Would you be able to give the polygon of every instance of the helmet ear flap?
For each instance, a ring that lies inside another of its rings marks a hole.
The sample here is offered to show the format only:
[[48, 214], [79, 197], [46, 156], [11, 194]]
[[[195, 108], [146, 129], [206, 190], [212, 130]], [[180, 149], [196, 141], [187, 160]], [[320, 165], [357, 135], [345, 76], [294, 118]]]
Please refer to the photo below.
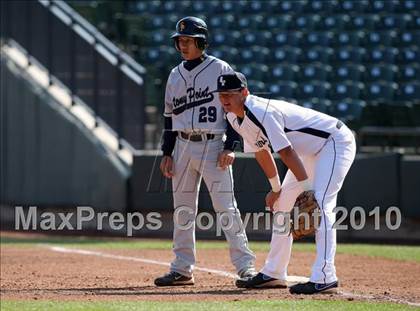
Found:
[[174, 44], [177, 51], [180, 51], [179, 42], [178, 37], [175, 37], [174, 40]]
[[208, 45], [205, 39], [203, 38], [196, 38], [195, 43], [196, 41], [196, 47], [200, 49], [201, 50], [202, 50], [206, 49]]

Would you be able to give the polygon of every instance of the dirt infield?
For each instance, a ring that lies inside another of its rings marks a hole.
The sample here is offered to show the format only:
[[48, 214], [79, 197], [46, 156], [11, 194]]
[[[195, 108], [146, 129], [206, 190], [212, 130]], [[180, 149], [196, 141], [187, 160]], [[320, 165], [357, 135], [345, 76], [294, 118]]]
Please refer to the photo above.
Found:
[[[196, 286], [168, 288], [158, 288], [153, 285], [153, 278], [169, 271], [166, 266], [157, 264], [157, 262], [169, 262], [173, 257], [171, 250], [129, 250], [117, 249], [109, 250], [99, 249], [92, 253], [93, 248], [77, 253], [67, 253], [59, 252], [47, 245], [35, 245], [28, 247], [23, 247], [5, 244], [1, 246], [1, 299], [29, 299], [80, 300], [107, 300], [111, 299], [173, 301], [222, 300], [236, 301], [246, 299], [303, 299], [308, 297], [291, 296], [286, 289], [240, 290], [235, 287], [232, 278], [202, 271], [195, 271]], [[390, 260], [360, 256], [338, 254], [336, 258], [337, 269], [341, 284], [339, 293], [314, 296], [311, 298], [334, 300], [342, 299], [355, 300], [393, 301], [403, 303], [420, 303], [420, 264], [415, 262]], [[227, 250], [220, 249], [216, 250], [197, 250], [197, 266], [230, 272], [234, 272], [230, 263]], [[308, 276], [314, 257], [314, 253], [294, 252], [288, 274]], [[257, 252], [257, 267], [262, 267], [266, 252]], [[138, 262], [134, 258], [149, 259], [150, 263]]]

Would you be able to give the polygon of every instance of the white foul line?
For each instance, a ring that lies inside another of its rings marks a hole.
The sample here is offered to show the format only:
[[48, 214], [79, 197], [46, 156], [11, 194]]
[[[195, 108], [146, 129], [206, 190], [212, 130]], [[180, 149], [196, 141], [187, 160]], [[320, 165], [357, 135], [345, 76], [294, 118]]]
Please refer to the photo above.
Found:
[[[65, 253], [70, 253], [75, 254], [96, 256], [104, 258], [116, 259], [120, 260], [140, 262], [150, 264], [165, 266], [169, 267], [171, 263], [136, 257], [129, 256], [125, 256], [103, 253], [103, 252], [83, 250], [79, 249], [73, 249], [57, 246], [46, 246], [51, 250], [56, 252]], [[211, 273], [221, 276], [236, 279], [237, 275], [232, 273], [221, 270], [204, 268], [200, 267], [194, 267], [194, 270]], [[371, 300], [378, 299], [375, 296], [359, 294], [341, 291], [337, 292], [344, 297], [364, 299]], [[401, 299], [398, 299], [390, 297], [383, 297], [386, 301], [393, 302], [413, 306], [420, 307], [420, 303], [416, 303]], [[302, 280], [306, 278], [302, 278]]]
[[[111, 254], [107, 254], [102, 252], [74, 249], [64, 248], [66, 247], [53, 246], [48, 248], [54, 251], [64, 253], [69, 253], [85, 255], [91, 255], [106, 258], [133, 261], [164, 266], [170, 266], [170, 262], [163, 262], [154, 260], [135, 257], [129, 256], [124, 256]], [[194, 270], [212, 273], [220, 276], [232, 278], [236, 279], [237, 277], [235, 274], [224, 271], [213, 269], [204, 268], [198, 267], [194, 267]]]

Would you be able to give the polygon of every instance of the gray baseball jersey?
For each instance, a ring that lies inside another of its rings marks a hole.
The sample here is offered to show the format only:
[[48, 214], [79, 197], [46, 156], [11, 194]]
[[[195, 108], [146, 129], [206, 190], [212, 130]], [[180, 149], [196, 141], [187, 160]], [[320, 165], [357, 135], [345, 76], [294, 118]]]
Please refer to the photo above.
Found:
[[174, 131], [193, 132], [203, 132], [215, 134], [223, 134], [226, 129], [226, 121], [224, 113], [217, 94], [212, 92], [216, 89], [217, 83], [216, 77], [222, 74], [233, 72], [233, 69], [225, 62], [213, 56], [208, 56], [202, 63], [190, 71], [186, 70], [182, 64], [174, 68], [171, 72], [168, 79], [166, 87], [164, 117], [172, 117], [172, 128]]

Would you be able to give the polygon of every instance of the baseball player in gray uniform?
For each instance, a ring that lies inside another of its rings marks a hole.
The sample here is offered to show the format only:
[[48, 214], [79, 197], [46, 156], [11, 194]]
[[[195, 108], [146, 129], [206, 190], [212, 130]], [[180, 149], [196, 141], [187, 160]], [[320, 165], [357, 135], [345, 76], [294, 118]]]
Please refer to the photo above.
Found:
[[[336, 246], [335, 214], [333, 210], [336, 205], [337, 195], [352, 164], [355, 157], [356, 148], [354, 135], [342, 122], [331, 116], [284, 101], [266, 99], [249, 94], [245, 77], [240, 73], [230, 73], [219, 76], [217, 88], [220, 100], [226, 112], [229, 123], [244, 138], [244, 152], [253, 152], [258, 162], [270, 182], [272, 189], [266, 196], [266, 204], [275, 214], [276, 222], [279, 230], [273, 230], [269, 253], [263, 268], [257, 275], [248, 279], [235, 281], [238, 287], [252, 288], [269, 287], [282, 287], [286, 286], [287, 269], [290, 258], [293, 239], [290, 233], [281, 230], [287, 220], [286, 213], [291, 211], [298, 195], [304, 191], [313, 190], [321, 211], [320, 224], [316, 232], [317, 253], [309, 282], [292, 286], [289, 291], [294, 294], [313, 294], [338, 287], [338, 283], [334, 261]], [[271, 152], [277, 152], [289, 169], [281, 185]]]
[[217, 77], [221, 74], [234, 72], [226, 62], [206, 54], [208, 30], [204, 21], [195, 17], [185, 17], [177, 22], [176, 33], [172, 35], [176, 48], [180, 53], [184, 61], [173, 69], [169, 76], [166, 87], [164, 116], [165, 120], [165, 129], [162, 146], [163, 156], [160, 167], [162, 174], [166, 177], [172, 179], [174, 207], [173, 249], [175, 258], [171, 265], [169, 273], [154, 280], [156, 286], [194, 285], [193, 269], [195, 262], [195, 219], [197, 212], [198, 192], [202, 178], [208, 188], [215, 211], [221, 215], [220, 219], [226, 222], [222, 228], [230, 248], [230, 258], [240, 278], [250, 277], [256, 274], [254, 267], [255, 256], [249, 248], [247, 238], [235, 199], [231, 164], [233, 163], [235, 146], [239, 143], [239, 136], [228, 124], [217, 94], [212, 93], [216, 88]]

